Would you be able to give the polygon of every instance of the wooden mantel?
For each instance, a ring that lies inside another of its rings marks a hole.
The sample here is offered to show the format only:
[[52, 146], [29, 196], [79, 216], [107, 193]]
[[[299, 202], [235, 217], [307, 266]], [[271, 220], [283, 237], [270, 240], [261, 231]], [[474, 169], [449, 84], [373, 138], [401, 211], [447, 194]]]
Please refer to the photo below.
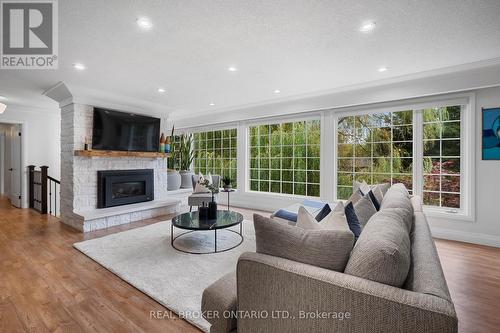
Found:
[[132, 157], [155, 158], [166, 158], [170, 156], [170, 155], [166, 153], [156, 152], [146, 152], [124, 151], [97, 150], [75, 150], [74, 153], [75, 156], [86, 157]]

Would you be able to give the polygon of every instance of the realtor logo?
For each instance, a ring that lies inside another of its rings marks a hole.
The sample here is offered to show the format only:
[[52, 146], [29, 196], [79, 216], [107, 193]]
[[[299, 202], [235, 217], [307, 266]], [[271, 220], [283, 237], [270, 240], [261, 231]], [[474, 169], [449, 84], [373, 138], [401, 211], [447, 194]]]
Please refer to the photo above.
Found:
[[2, 20], [1, 29], [1, 54], [0, 69], [57, 69], [58, 65], [58, 31], [57, 0], [33, 1], [12, 1], [1, 1], [0, 4], [1, 11], [0, 16]]

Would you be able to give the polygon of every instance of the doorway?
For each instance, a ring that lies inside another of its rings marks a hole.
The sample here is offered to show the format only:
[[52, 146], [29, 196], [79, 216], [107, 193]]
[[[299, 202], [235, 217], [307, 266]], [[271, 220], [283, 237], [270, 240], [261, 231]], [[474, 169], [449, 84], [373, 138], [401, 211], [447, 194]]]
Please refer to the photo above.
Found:
[[12, 124], [0, 123], [0, 190], [2, 195], [8, 198], [11, 204], [16, 207], [21, 208], [21, 200], [22, 172], [21, 168], [22, 162], [21, 142], [22, 128], [20, 124]]

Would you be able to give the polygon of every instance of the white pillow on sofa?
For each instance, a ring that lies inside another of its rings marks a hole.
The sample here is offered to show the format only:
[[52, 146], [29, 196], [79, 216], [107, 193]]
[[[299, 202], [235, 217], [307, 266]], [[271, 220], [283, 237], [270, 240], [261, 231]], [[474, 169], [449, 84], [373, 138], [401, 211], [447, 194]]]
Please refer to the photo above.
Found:
[[322, 229], [335, 230], [346, 230], [350, 231], [345, 214], [345, 210], [343, 202], [339, 202], [331, 212], [319, 222], [302, 206], [299, 209], [297, 218], [297, 222], [296, 226], [303, 229], [316, 230]]
[[358, 191], [358, 190], [362, 192], [363, 196], [364, 195], [368, 194], [370, 190], [372, 191], [376, 198], [379, 204], [380, 204], [383, 198], [383, 197], [391, 185], [387, 183], [382, 183], [373, 185], [371, 186], [366, 183], [366, 180], [361, 183], [357, 181], [353, 181], [353, 188], [354, 192]]
[[206, 177], [200, 172], [199, 175], [199, 177], [194, 190], [193, 189], [193, 193], [208, 193], [211, 191], [205, 186], [201, 184], [206, 180], [208, 180], [208, 184], [212, 184], [212, 177], [210, 172]]

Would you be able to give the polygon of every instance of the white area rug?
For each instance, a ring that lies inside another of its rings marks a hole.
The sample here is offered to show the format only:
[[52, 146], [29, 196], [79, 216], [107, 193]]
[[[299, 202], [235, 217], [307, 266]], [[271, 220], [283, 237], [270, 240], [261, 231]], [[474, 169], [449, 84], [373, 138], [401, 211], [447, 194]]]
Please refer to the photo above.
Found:
[[[201, 298], [203, 290], [225, 274], [235, 270], [238, 258], [243, 252], [255, 251], [255, 235], [252, 221], [244, 220], [243, 225], [243, 233], [245, 240], [241, 245], [229, 251], [215, 254], [187, 254], [173, 249], [170, 243], [170, 221], [162, 222], [74, 244], [77, 249], [100, 264], [177, 314], [189, 311], [201, 311]], [[204, 250], [213, 249], [214, 232], [194, 232], [175, 241], [176, 246], [193, 250], [199, 249], [199, 244], [203, 244]], [[239, 236], [226, 230], [217, 230], [217, 236], [218, 248], [223, 249], [237, 243]], [[199, 316], [184, 318], [207, 333], [209, 329], [209, 323]], [[185, 231], [174, 228], [175, 235]], [[232, 230], [238, 231], [240, 226], [234, 226]]]

